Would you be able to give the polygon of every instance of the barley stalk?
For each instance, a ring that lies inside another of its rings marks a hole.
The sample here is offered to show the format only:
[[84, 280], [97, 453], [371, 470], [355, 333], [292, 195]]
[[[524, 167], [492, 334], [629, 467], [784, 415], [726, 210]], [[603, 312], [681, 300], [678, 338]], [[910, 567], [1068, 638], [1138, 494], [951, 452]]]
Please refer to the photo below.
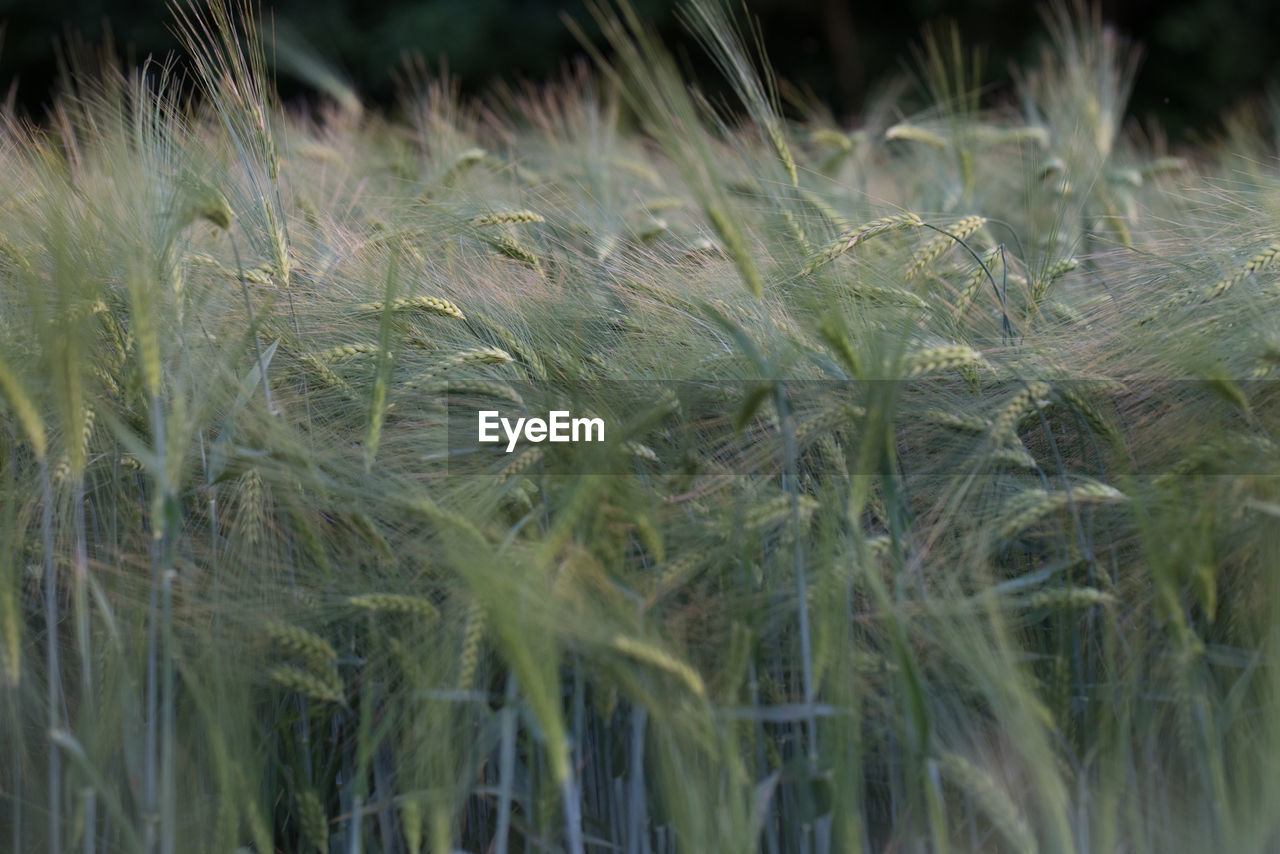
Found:
[[463, 691], [470, 690], [475, 680], [480, 653], [486, 629], [484, 612], [478, 601], [473, 600], [468, 608], [459, 663], [458, 688]]
[[767, 122], [765, 128], [770, 144], [779, 160], [782, 164], [788, 176], [793, 187], [798, 186], [798, 178], [795, 160], [783, 134], [780, 124], [776, 120]]
[[[392, 300], [390, 308], [393, 312], [414, 311], [422, 311], [440, 316], [458, 319], [465, 319], [464, 313], [454, 304], [444, 298], [426, 296], [399, 298]], [[373, 312], [382, 312], [385, 303], [378, 301], [374, 302], [361, 304], [357, 307], [362, 311]]]
[[[743, 521], [743, 528], [752, 531], [769, 529], [790, 520], [792, 513], [792, 495], [781, 495], [750, 510]], [[798, 513], [801, 520], [807, 521], [815, 510], [822, 506], [819, 501], [807, 495], [800, 495], [798, 499]]]
[[962, 432], [981, 434], [991, 429], [991, 422], [980, 416], [950, 412], [934, 409], [923, 412], [923, 417], [932, 423]]
[[683, 683], [688, 690], [698, 698], [706, 698], [706, 688], [701, 676], [689, 665], [656, 646], [643, 641], [617, 634], [612, 640], [613, 648], [638, 661], [648, 664], [673, 676]]
[[367, 356], [378, 355], [379, 347], [374, 344], [357, 342], [333, 347], [318, 354], [318, 358], [328, 361], [334, 361], [359, 356]]
[[460, 177], [484, 161], [489, 157], [489, 153], [482, 148], [474, 147], [463, 150], [455, 157], [441, 175], [440, 184], [446, 187], [450, 186]]
[[904, 362], [905, 377], [913, 377], [928, 373], [934, 373], [969, 366], [977, 366], [985, 363], [981, 353], [965, 345], [954, 345], [919, 351], [908, 356]]
[[3, 647], [0, 651], [0, 683], [5, 686], [6, 691], [13, 691], [18, 687], [21, 673], [21, 636], [20, 632], [21, 616], [18, 600], [15, 590], [19, 585], [7, 583], [8, 579], [0, 578], [0, 639], [3, 643]]
[[455, 369], [477, 364], [488, 365], [502, 365], [514, 361], [511, 355], [502, 349], [494, 347], [484, 347], [462, 351], [455, 354], [437, 365], [417, 379], [418, 382], [437, 377], [442, 374], [447, 373]]
[[982, 258], [983, 264], [977, 265], [973, 271], [965, 281], [956, 302], [955, 309], [957, 315], [963, 315], [972, 303], [983, 283], [987, 281], [987, 272], [983, 268], [984, 264], [989, 270], [1001, 254], [1001, 247], [997, 246], [987, 251]]
[[1041, 278], [1035, 281], [1032, 288], [1032, 301], [1037, 304], [1046, 296], [1053, 283], [1067, 273], [1076, 269], [1079, 265], [1078, 259], [1068, 257], [1061, 260], [1052, 265]]
[[32, 399], [17, 376], [4, 358], [0, 355], [0, 390], [8, 402], [37, 458], [43, 460], [46, 450], [46, 437], [42, 420]]
[[808, 261], [800, 271], [800, 275], [808, 275], [818, 268], [847, 252], [860, 243], [874, 236], [907, 228], [914, 228], [923, 226], [923, 221], [914, 213], [887, 216], [864, 224], [846, 232], [826, 246]]
[[373, 612], [406, 614], [432, 621], [439, 619], [439, 612], [435, 605], [425, 598], [406, 594], [384, 593], [369, 593], [348, 597], [347, 601], [351, 605], [362, 610]]
[[542, 275], [543, 271], [542, 260], [538, 254], [512, 238], [504, 236], [495, 236], [486, 239], [493, 247], [503, 255], [511, 259], [520, 262]]
[[301, 627], [275, 620], [270, 620], [264, 626], [265, 633], [284, 649], [301, 656], [311, 664], [323, 669], [334, 666], [337, 660], [337, 653], [329, 642], [322, 637]]
[[939, 234], [914, 253], [905, 273], [906, 280], [910, 281], [940, 257], [959, 240], [963, 240], [977, 231], [987, 222], [986, 218], [976, 215], [970, 215], [958, 221], [948, 229], [949, 234]]
[[324, 384], [341, 390], [350, 397], [355, 398], [356, 394], [354, 388], [342, 377], [331, 369], [321, 358], [311, 354], [303, 354], [299, 359], [312, 371], [316, 378]]
[[516, 209], [518, 210], [498, 211], [474, 217], [470, 220], [470, 224], [477, 227], [484, 227], [507, 224], [544, 223], [545, 219], [542, 215], [527, 209]]
[[328, 854], [329, 846], [329, 822], [319, 795], [310, 788], [296, 793], [296, 803], [298, 811], [298, 824], [303, 836], [311, 846], [323, 854]]
[[892, 126], [885, 132], [884, 137], [887, 141], [903, 140], [925, 144], [937, 148], [945, 148], [948, 144], [946, 138], [937, 133], [922, 127], [905, 123], [900, 123]]
[[505, 482], [526, 472], [543, 458], [544, 452], [541, 447], [531, 447], [518, 456], [503, 468], [499, 474], [500, 480]]
[[342, 704], [342, 686], [333, 678], [322, 678], [307, 670], [291, 665], [282, 665], [271, 669], [268, 674], [270, 679], [288, 690], [301, 694], [312, 699], [338, 704]]
[[1033, 408], [1047, 405], [1047, 401], [1043, 400], [1051, 392], [1051, 385], [1041, 381], [1033, 381], [1020, 390], [997, 414], [993, 420], [990, 434], [995, 441], [1002, 442], [1010, 438], [1026, 413]]
[[1018, 605], [1030, 609], [1044, 609], [1053, 611], [1082, 609], [1100, 605], [1112, 605], [1116, 600], [1114, 595], [1091, 587], [1061, 587], [1038, 592], [1022, 600]]
[[1008, 501], [1005, 506], [1012, 506], [1012, 512], [1007, 513], [1007, 519], [1001, 529], [1001, 535], [1006, 538], [1011, 537], [1043, 518], [1066, 507], [1069, 503], [1086, 504], [1092, 503], [1101, 504], [1122, 502], [1127, 499], [1123, 493], [1111, 486], [1096, 482], [1088, 482], [1073, 486], [1068, 490], [1050, 491], [1042, 489], [1026, 490]]
[[810, 133], [809, 140], [814, 144], [850, 153], [854, 148], [852, 140], [845, 133], [829, 128], [818, 128]]
[[939, 760], [939, 768], [959, 789], [975, 799], [992, 824], [1004, 837], [1012, 850], [1025, 854], [1035, 854], [1039, 849], [1036, 837], [1029, 823], [1003, 786], [989, 773], [956, 753], [946, 751]]
[[1203, 295], [1203, 299], [1207, 301], [1222, 295], [1232, 287], [1255, 273], [1268, 268], [1272, 266], [1280, 255], [1280, 242], [1274, 242], [1261, 252], [1250, 258], [1248, 262], [1229, 276], [1219, 281]]
[[680, 588], [690, 580], [702, 569], [707, 557], [707, 553], [704, 549], [690, 552], [668, 564], [663, 570], [652, 590], [646, 598], [646, 604], [650, 607], [664, 596]]

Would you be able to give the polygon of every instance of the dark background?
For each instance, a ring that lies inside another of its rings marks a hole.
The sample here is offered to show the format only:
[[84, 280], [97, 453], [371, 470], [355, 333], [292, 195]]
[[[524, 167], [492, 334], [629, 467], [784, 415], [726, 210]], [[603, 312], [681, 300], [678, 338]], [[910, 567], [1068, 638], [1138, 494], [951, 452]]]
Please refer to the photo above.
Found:
[[[387, 104], [394, 96], [393, 75], [406, 51], [418, 52], [433, 63], [443, 56], [468, 91], [482, 90], [492, 80], [553, 76], [566, 60], [583, 52], [562, 21], [561, 11], [589, 25], [585, 0], [277, 0], [262, 7], [354, 82], [362, 97]], [[760, 22], [771, 61], [780, 78], [814, 94], [839, 117], [854, 117], [874, 85], [910, 67], [911, 49], [926, 22], [951, 18], [959, 24], [966, 43], [986, 50], [986, 80], [997, 94], [1009, 81], [1009, 65], [1030, 65], [1046, 37], [1037, 3], [1002, 0], [877, 0], [868, 3], [837, 0], [752, 0], [747, 5]], [[1104, 0], [1103, 16], [1143, 45], [1144, 55], [1129, 113], [1142, 120], [1157, 120], [1176, 140], [1212, 130], [1224, 110], [1261, 92], [1280, 70], [1280, 50], [1273, 46], [1280, 29], [1280, 4], [1272, 0]], [[164, 2], [124, 4], [100, 0], [0, 0], [0, 20], [7, 26], [0, 58], [0, 87], [15, 84], [18, 102], [34, 115], [41, 115], [56, 77], [55, 43], [76, 32], [92, 43], [101, 43], [106, 20], [118, 46], [136, 57], [173, 50], [172, 15]], [[686, 60], [691, 72], [714, 85], [714, 73], [676, 18], [676, 3], [632, 0], [632, 4]], [[304, 92], [283, 73], [279, 81], [286, 98]]]

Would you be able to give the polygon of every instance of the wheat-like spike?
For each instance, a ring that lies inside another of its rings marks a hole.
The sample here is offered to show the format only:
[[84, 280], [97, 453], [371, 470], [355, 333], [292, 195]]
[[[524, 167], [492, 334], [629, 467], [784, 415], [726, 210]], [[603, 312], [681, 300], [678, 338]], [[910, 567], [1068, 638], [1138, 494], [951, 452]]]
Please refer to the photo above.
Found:
[[484, 161], [490, 155], [483, 148], [473, 147], [459, 153], [441, 175], [440, 184], [444, 186], [450, 186], [459, 177]]
[[[458, 307], [448, 300], [439, 297], [425, 296], [401, 298], [392, 301], [390, 309], [394, 312], [419, 310], [438, 315], [458, 319], [465, 319], [464, 315]], [[364, 311], [381, 312], [386, 304], [380, 301], [360, 304], [357, 308]]]
[[1086, 608], [1098, 605], [1109, 605], [1115, 602], [1115, 595], [1090, 587], [1059, 587], [1038, 592], [1020, 601], [1018, 605], [1030, 609], [1046, 609], [1056, 612], [1060, 610]]
[[703, 564], [707, 555], [706, 550], [695, 550], [669, 563], [663, 570], [654, 588], [647, 597], [646, 601], [650, 606], [661, 597], [682, 586], [696, 574]]
[[921, 143], [940, 148], [945, 148], [948, 144], [947, 140], [942, 136], [934, 132], [918, 126], [905, 123], [898, 123], [886, 130], [884, 137], [887, 141], [901, 140]]
[[20, 628], [22, 624], [17, 595], [13, 584], [2, 584], [0, 588], [0, 641], [3, 647], [0, 651], [0, 682], [8, 689], [14, 689], [19, 685], [21, 669], [21, 641]]
[[795, 442], [797, 446], [803, 448], [819, 437], [828, 436], [831, 432], [853, 420], [865, 417], [866, 409], [857, 406], [845, 405], [827, 409], [815, 415], [797, 419], [795, 430]]
[[516, 210], [496, 211], [474, 217], [470, 220], [470, 224], [477, 227], [485, 227], [506, 224], [517, 224], [540, 223], [545, 222], [545, 217], [531, 210], [525, 209]]
[[162, 378], [162, 366], [160, 352], [159, 334], [150, 310], [137, 310], [142, 307], [135, 301], [130, 324], [130, 335], [134, 340], [140, 356], [140, 366], [146, 392], [149, 398], [154, 399], [159, 395]]
[[876, 235], [907, 228], [923, 227], [923, 220], [914, 213], [907, 213], [887, 216], [870, 222], [845, 232], [810, 259], [800, 271], [800, 275], [808, 275], [818, 268], [845, 253], [858, 244]]
[[308, 789], [295, 794], [298, 813], [298, 824], [304, 838], [322, 854], [328, 854], [329, 846], [329, 822], [320, 798], [315, 791]]
[[431, 620], [438, 620], [439, 612], [435, 605], [425, 598], [406, 594], [386, 593], [367, 593], [348, 597], [348, 604], [366, 611], [408, 614]]
[[855, 284], [849, 290], [850, 295], [856, 298], [886, 305], [892, 305], [910, 308], [923, 309], [929, 309], [928, 303], [917, 295], [909, 291], [897, 288], [872, 286], [863, 284]]
[[1042, 148], [1048, 148], [1050, 141], [1050, 136], [1048, 130], [1042, 127], [1031, 126], [1011, 127], [998, 127], [987, 125], [979, 125], [974, 129], [976, 140], [981, 144], [993, 146], [1026, 142], [1032, 142]]
[[188, 252], [185, 258], [186, 263], [196, 264], [213, 267], [222, 272], [226, 272], [225, 268], [221, 262], [213, 256], [206, 253], [198, 252]]
[[437, 377], [454, 369], [473, 364], [498, 365], [506, 364], [514, 361], [510, 354], [500, 348], [492, 347], [484, 347], [462, 351], [449, 357], [418, 378], [419, 382], [431, 378]]
[[796, 163], [778, 122], [770, 121], [766, 126], [766, 134], [775, 153], [787, 173], [793, 187], [798, 186], [798, 177]]
[[127, 358], [128, 353], [133, 349], [134, 343], [132, 334], [126, 330], [114, 313], [108, 312], [102, 316], [103, 323], [115, 352], [114, 353], [117, 371], [123, 366]]
[[1126, 500], [1126, 495], [1113, 487], [1095, 481], [1072, 486], [1070, 490], [1050, 491], [1038, 488], [1027, 490], [1008, 501], [1014, 510], [1009, 516], [1001, 531], [1002, 537], [1011, 537], [1043, 518], [1067, 506], [1070, 501], [1080, 504], [1091, 503], [1114, 503]]
[[[707, 203], [702, 207], [729, 258], [732, 259], [744, 283], [753, 296], [760, 297], [763, 293], [763, 282], [756, 267], [754, 258], [736, 221], [719, 205]], [[716, 249], [715, 244], [708, 241], [706, 248]], [[704, 247], [698, 245], [697, 249], [701, 251]]]
[[264, 486], [260, 475], [254, 470], [250, 469], [241, 476], [243, 488], [239, 501], [240, 510], [237, 519], [237, 527], [242, 528], [246, 544], [252, 547], [257, 546], [261, 540], [265, 513]]
[[311, 354], [303, 354], [300, 359], [322, 383], [340, 390], [352, 397], [356, 396], [354, 389], [345, 379], [335, 372], [320, 358]]
[[1057, 386], [1054, 393], [1074, 412], [1081, 416], [1089, 427], [1098, 435], [1105, 437], [1112, 443], [1118, 446], [1123, 444], [1123, 437], [1117, 428], [1092, 404], [1071, 388], [1063, 386]]
[[[792, 510], [791, 495], [783, 494], [749, 511], [743, 521], [743, 528], [747, 530], [759, 530], [771, 528], [790, 519]], [[797, 503], [800, 518], [807, 521], [814, 511], [822, 505], [819, 501], [807, 495], [799, 495]]]
[[87, 458], [91, 439], [96, 422], [96, 410], [91, 406], [87, 406], [83, 413], [83, 417], [81, 443], [81, 456]]
[[[275, 283], [274, 275], [275, 271], [274, 267], [267, 265], [262, 266], [245, 270], [242, 276], [239, 276], [240, 280], [247, 284], [252, 284], [264, 286], [273, 286]], [[231, 273], [232, 277], [237, 274]]]
[[11, 369], [4, 358], [0, 355], [0, 390], [11, 407], [38, 460], [45, 457], [47, 438], [45, 434], [43, 423], [36, 406], [17, 376]]
[[543, 458], [544, 452], [542, 447], [534, 446], [523, 452], [501, 470], [499, 477], [500, 481], [504, 482], [525, 472]]
[[1037, 839], [1029, 823], [1003, 786], [990, 774], [956, 753], [946, 752], [939, 758], [938, 767], [955, 786], [974, 799], [993, 825], [1004, 837], [1012, 850], [1025, 854], [1035, 854], [1039, 851]]
[[615, 155], [607, 159], [610, 165], [641, 179], [655, 186], [661, 186], [662, 182], [661, 175], [646, 162], [634, 158]]
[[264, 632], [278, 644], [289, 651], [302, 657], [312, 664], [322, 669], [336, 665], [337, 653], [328, 641], [315, 633], [294, 625], [271, 619], [264, 625]]
[[1203, 299], [1207, 301], [1220, 296], [1236, 284], [1254, 273], [1268, 268], [1273, 265], [1280, 254], [1280, 242], [1273, 242], [1266, 249], [1252, 257], [1249, 261], [1230, 276], [1219, 281], [1205, 293]]
[[367, 343], [360, 343], [355, 343], [337, 346], [321, 352], [318, 357], [326, 361], [332, 361], [344, 359], [351, 357], [374, 355], [378, 353], [380, 349], [378, 345]]
[[336, 674], [334, 679], [323, 679], [311, 672], [292, 665], [274, 667], [268, 674], [270, 679], [285, 688], [313, 699], [340, 704], [342, 703], [342, 687], [336, 680]]
[[423, 818], [421, 804], [415, 797], [401, 797], [399, 801], [399, 813], [409, 854], [420, 854], [423, 842]]
[[1014, 432], [1023, 417], [1030, 408], [1047, 405], [1047, 401], [1042, 400], [1051, 392], [1051, 385], [1041, 381], [1033, 381], [1020, 390], [998, 413], [992, 422], [991, 435], [994, 440], [1002, 442], [1007, 440]]
[[638, 442], [630, 441], [625, 441], [622, 448], [633, 457], [651, 462], [659, 462], [660, 460], [656, 452], [651, 448]]
[[[962, 287], [955, 306], [956, 314], [961, 315], [965, 313], [983, 284], [987, 279], [987, 274], [982, 265], [977, 265]], [[983, 256], [982, 260], [987, 269], [995, 273], [993, 266], [1000, 256], [1001, 248], [997, 246], [987, 251]]]
[[954, 345], [928, 349], [911, 354], [906, 358], [904, 366], [905, 376], [909, 377], [949, 370], [966, 366], [978, 366], [984, 363], [983, 355], [967, 345]]
[[883, 534], [866, 537], [866, 545], [873, 557], [882, 557], [888, 554], [891, 550], [893, 542], [891, 536], [886, 534]]
[[[62, 321], [68, 325], [76, 323], [94, 315], [107, 314], [110, 309], [102, 299], [98, 298], [90, 301], [79, 301], [66, 311]], [[48, 322], [52, 325], [58, 322], [57, 317], [50, 317]]]
[[989, 451], [985, 459], [986, 463], [994, 465], [1005, 465], [1017, 468], [1034, 469], [1038, 467], [1038, 463], [1026, 448], [1020, 444], [1015, 445], [999, 446]]
[[947, 412], [940, 410], [934, 409], [923, 412], [923, 417], [932, 423], [959, 431], [978, 434], [986, 433], [991, 427], [991, 422], [981, 416]]
[[478, 601], [473, 600], [468, 609], [463, 635], [462, 649], [460, 654], [458, 688], [463, 691], [470, 690], [475, 679], [481, 649], [486, 629], [486, 617]]
[[239, 790], [242, 794], [242, 801], [240, 809], [257, 851], [273, 851], [273, 834], [271, 826], [264, 817], [259, 800], [260, 788], [250, 784], [247, 773], [240, 769], [238, 775]]
[[939, 234], [914, 253], [905, 273], [906, 280], [910, 281], [941, 256], [959, 240], [963, 240], [973, 234], [987, 222], [986, 218], [978, 215], [971, 215], [958, 220], [949, 230], [951, 234]]
[[854, 148], [853, 141], [846, 134], [831, 128], [819, 128], [812, 131], [809, 135], [810, 142], [825, 147], [847, 152], [851, 152]]
[[790, 236], [799, 247], [806, 252], [811, 251], [811, 247], [807, 239], [804, 229], [790, 209], [783, 207], [778, 207], [777, 212], [784, 223]]
[[1051, 286], [1056, 280], [1079, 266], [1079, 260], [1073, 257], [1068, 257], [1055, 263], [1045, 272], [1044, 276], [1033, 283], [1032, 296], [1033, 301], [1038, 303], [1046, 296]]
[[648, 664], [673, 676], [682, 682], [691, 693], [700, 698], [706, 697], [706, 687], [700, 675], [690, 666], [655, 645], [621, 635], [616, 635], [612, 641], [612, 646], [620, 652], [640, 662]]
[[543, 270], [541, 258], [537, 253], [515, 240], [505, 236], [495, 236], [487, 239], [495, 249], [505, 256], [521, 263], [533, 269], [541, 274]]
[[93, 362], [87, 366], [90, 374], [98, 380], [106, 391], [111, 397], [118, 397], [121, 393], [121, 388], [114, 374], [105, 368], [99, 362]]
[[545, 365], [540, 357], [518, 337], [510, 330], [499, 324], [485, 321], [487, 326], [499, 340], [503, 347], [515, 356], [522, 363], [527, 366], [530, 372], [536, 379], [545, 380], [548, 376]]

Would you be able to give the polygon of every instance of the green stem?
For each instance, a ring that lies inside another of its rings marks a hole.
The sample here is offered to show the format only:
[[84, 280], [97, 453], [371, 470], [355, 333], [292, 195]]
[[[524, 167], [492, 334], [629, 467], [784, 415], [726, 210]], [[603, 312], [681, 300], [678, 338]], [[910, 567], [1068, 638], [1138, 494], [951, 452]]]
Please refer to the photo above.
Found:
[[42, 491], [42, 531], [44, 554], [44, 599], [47, 647], [46, 659], [47, 669], [47, 721], [51, 740], [48, 755], [49, 828], [48, 849], [52, 854], [61, 854], [61, 803], [62, 773], [59, 750], [52, 741], [52, 735], [61, 729], [59, 707], [61, 677], [58, 650], [58, 600], [52, 517], [52, 490], [47, 459], [41, 458], [39, 465]]

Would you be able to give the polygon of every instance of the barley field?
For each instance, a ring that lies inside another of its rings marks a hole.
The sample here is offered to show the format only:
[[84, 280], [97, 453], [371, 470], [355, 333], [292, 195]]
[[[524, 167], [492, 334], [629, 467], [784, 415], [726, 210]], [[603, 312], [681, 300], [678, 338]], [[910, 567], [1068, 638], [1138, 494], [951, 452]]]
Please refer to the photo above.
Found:
[[[244, 8], [214, 0], [174, 12], [188, 54], [182, 65], [72, 62], [60, 97], [38, 124], [7, 111], [0, 119], [0, 849], [16, 852], [496, 852], [813, 852], [1274, 852], [1280, 850], [1280, 394], [1280, 105], [1240, 107], [1193, 152], [1171, 152], [1158, 130], [1128, 121], [1134, 47], [1080, 5], [1049, 8], [1052, 42], [1003, 106], [979, 96], [974, 47], [943, 28], [923, 39], [912, 87], [889, 87], [852, 129], [810, 104], [787, 105], [747, 22], [709, 1], [684, 11], [737, 100], [709, 101], [625, 7], [598, 13], [612, 50], [550, 84], [505, 87], [473, 101], [422, 63], [405, 64], [398, 108], [375, 112], [333, 77], [314, 109], [283, 105], [274, 90], [265, 31]], [[484, 409], [531, 418], [556, 409], [602, 419], [602, 443], [480, 445], [473, 420]]]

